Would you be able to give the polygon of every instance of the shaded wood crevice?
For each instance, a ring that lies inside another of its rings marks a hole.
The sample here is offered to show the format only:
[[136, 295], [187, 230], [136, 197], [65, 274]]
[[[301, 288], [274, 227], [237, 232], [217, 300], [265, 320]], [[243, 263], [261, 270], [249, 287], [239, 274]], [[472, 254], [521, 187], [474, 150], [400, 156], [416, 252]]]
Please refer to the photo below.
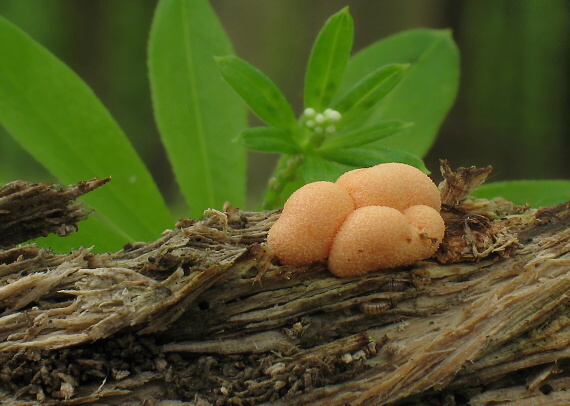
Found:
[[447, 232], [441, 248], [434, 258], [406, 267], [343, 280], [330, 275], [323, 263], [301, 268], [279, 266], [265, 244], [266, 234], [280, 212], [245, 212], [227, 205], [223, 211], [209, 210], [201, 220], [182, 220], [154, 242], [130, 244], [117, 253], [95, 254], [84, 248], [69, 255], [56, 255], [32, 245], [4, 249], [0, 257], [0, 400], [15, 404], [141, 404], [142, 399], [164, 405], [173, 400], [193, 405], [258, 404], [288, 405], [313, 404], [347, 405], [418, 404], [426, 403], [482, 405], [551, 404], [570, 400], [569, 387], [570, 289], [570, 206], [566, 204], [535, 210], [501, 200], [469, 200], [468, 195], [488, 174], [491, 169], [461, 168], [454, 172], [443, 162], [444, 182], [441, 186]]

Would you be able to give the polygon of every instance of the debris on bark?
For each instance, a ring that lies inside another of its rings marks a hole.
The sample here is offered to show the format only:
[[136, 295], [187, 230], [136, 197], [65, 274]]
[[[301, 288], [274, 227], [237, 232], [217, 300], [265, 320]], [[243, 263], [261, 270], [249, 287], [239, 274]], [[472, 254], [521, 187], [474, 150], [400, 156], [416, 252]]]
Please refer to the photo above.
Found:
[[473, 200], [467, 196], [489, 171], [463, 167], [453, 173], [444, 163], [443, 212], [448, 232], [436, 257], [410, 266], [344, 279], [333, 277], [322, 263], [304, 267], [280, 266], [265, 245], [266, 233], [279, 215], [279, 211], [247, 212], [226, 205], [223, 211], [209, 210], [201, 220], [182, 220], [154, 242], [129, 244], [117, 253], [95, 254], [84, 248], [67, 255], [57, 255], [31, 244], [0, 250], [0, 401], [11, 405], [76, 404], [119, 405], [139, 404], [166, 405], [300, 405], [304, 404], [357, 405], [513, 405], [560, 404], [570, 401], [570, 318], [568, 314], [570, 279], [570, 207], [567, 203], [537, 210], [501, 200]]

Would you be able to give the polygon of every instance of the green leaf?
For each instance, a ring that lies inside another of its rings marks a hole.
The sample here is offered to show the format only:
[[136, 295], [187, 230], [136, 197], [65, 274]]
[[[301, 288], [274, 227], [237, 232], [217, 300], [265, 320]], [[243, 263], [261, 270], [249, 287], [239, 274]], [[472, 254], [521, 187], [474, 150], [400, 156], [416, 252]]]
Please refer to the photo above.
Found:
[[285, 130], [273, 127], [254, 127], [244, 131], [239, 135], [238, 140], [248, 149], [262, 152], [291, 154], [295, 154], [300, 152], [299, 148], [293, 141], [289, 132]]
[[271, 126], [284, 129], [294, 129], [297, 125], [297, 120], [291, 106], [287, 101], [282, 93], [272, 81], [260, 71], [242, 59], [234, 56], [216, 57], [220, 71], [225, 79], [248, 105], [255, 114], [263, 121]]
[[[99, 241], [123, 239], [123, 243], [156, 239], [165, 228], [172, 226], [172, 218], [151, 176], [120, 128], [90, 88], [73, 72], [44, 48], [15, 26], [0, 17], [0, 122], [21, 145], [64, 184], [70, 184], [96, 177], [112, 176], [112, 181], [100, 189], [87, 194], [83, 198], [111, 228], [101, 228], [101, 234], [80, 233], [84, 246], [95, 245], [97, 250]], [[119, 245], [112, 244], [108, 249], [120, 249]]]
[[390, 121], [384, 121], [372, 126], [340, 134], [326, 139], [317, 151], [328, 151], [336, 149], [341, 149], [362, 146], [394, 135], [412, 126], [412, 123], [407, 123], [400, 121], [392, 120]]
[[570, 201], [570, 180], [517, 180], [511, 181], [496, 182], [482, 185], [471, 194], [475, 197], [491, 199], [497, 197], [502, 197], [509, 201], [519, 205], [528, 204], [532, 207], [536, 207], [549, 206], [565, 202]]
[[335, 104], [334, 109], [342, 114], [342, 118], [338, 126], [345, 126], [361, 116], [374, 107], [383, 99], [387, 96], [390, 91], [395, 88], [402, 78], [405, 71], [409, 65], [402, 65], [393, 64], [381, 67], [366, 76], [353, 86], [343, 98]]
[[426, 173], [430, 172], [425, 166], [421, 158], [407, 152], [403, 151], [385, 148], [377, 148], [373, 149], [363, 148], [349, 148], [351, 149], [326, 151], [321, 154], [326, 159], [346, 165], [357, 167], [370, 167], [378, 164], [390, 162], [397, 162], [409, 164], [421, 170]]
[[359, 125], [370, 126], [382, 120], [396, 119], [416, 123], [405, 135], [379, 141], [378, 145], [407, 151], [418, 156], [424, 156], [435, 140], [439, 127], [452, 105], [457, 93], [459, 78], [459, 53], [449, 30], [416, 29], [397, 34], [375, 43], [359, 52], [351, 58], [344, 75], [339, 92], [345, 91], [378, 67], [391, 63], [407, 63], [411, 64], [399, 85], [379, 104], [372, 108], [370, 112], [359, 121]]
[[[109, 229], [114, 227], [107, 222], [105, 218], [101, 217], [96, 213], [92, 213], [87, 219], [83, 220], [78, 223], [78, 232], [62, 237], [55, 234], [51, 234], [45, 237], [40, 237], [32, 241], [40, 246], [49, 248], [55, 252], [62, 253], [67, 253], [71, 250], [75, 250], [83, 246], [87, 246], [85, 236], [94, 236], [97, 238], [95, 250], [100, 252], [111, 251], [115, 251], [125, 245], [127, 241], [124, 235], [119, 231], [110, 234]], [[153, 238], [158, 238], [158, 235]]]
[[207, 0], [160, 0], [152, 24], [149, 43], [149, 72], [155, 116], [161, 136], [181, 190], [190, 208], [192, 217], [199, 217], [206, 208], [220, 207], [228, 200], [239, 206], [244, 203], [246, 160], [245, 150], [232, 144], [231, 140], [246, 127], [246, 109], [219, 73], [214, 59], [215, 55], [232, 53], [232, 47], [210, 5]]
[[354, 25], [347, 6], [329, 18], [320, 32], [314, 44], [310, 55], [305, 78], [304, 95], [304, 101], [305, 107], [310, 107], [322, 112], [330, 103], [340, 83], [351, 52], [354, 34]]
[[315, 155], [306, 155], [302, 165], [303, 177], [306, 183], [318, 181], [326, 181], [335, 182], [339, 176], [349, 170], [354, 169], [353, 167], [348, 166], [331, 161]]
[[0, 124], [0, 186], [16, 179], [23, 179], [35, 182], [57, 183], [57, 179], [52, 175], [28, 153], [22, 147]]

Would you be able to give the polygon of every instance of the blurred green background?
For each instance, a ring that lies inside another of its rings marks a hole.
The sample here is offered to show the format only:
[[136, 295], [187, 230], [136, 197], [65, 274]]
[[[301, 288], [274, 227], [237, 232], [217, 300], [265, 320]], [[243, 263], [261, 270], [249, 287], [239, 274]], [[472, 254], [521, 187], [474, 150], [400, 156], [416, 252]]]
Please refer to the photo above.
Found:
[[[426, 164], [438, 180], [438, 158], [450, 159], [452, 166], [491, 165], [495, 168], [491, 180], [524, 179], [570, 179], [569, 93], [570, 1], [566, 0], [265, 0], [212, 0], [213, 5], [234, 45], [237, 54], [261, 69], [274, 80], [300, 113], [304, 71], [312, 42], [326, 18], [348, 4], [355, 21], [355, 51], [385, 36], [415, 27], [451, 28], [460, 50], [462, 69], [458, 101], [443, 125], [437, 142], [426, 158]], [[147, 164], [168, 201], [175, 205], [179, 195], [153, 120], [146, 64], [146, 45], [156, 0], [0, 0], [0, 14], [21, 27], [76, 71], [95, 91], [123, 128]], [[47, 173], [0, 129], [0, 184], [17, 179], [35, 181], [54, 181]], [[251, 153], [249, 169], [250, 209], [254, 206], [272, 169], [275, 156]]]

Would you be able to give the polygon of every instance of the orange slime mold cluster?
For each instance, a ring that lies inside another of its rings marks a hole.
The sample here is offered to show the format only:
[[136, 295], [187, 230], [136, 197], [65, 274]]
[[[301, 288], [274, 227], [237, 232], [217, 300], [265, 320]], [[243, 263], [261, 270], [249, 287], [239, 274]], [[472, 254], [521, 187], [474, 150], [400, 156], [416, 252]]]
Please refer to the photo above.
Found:
[[350, 171], [341, 176], [336, 182], [316, 182], [308, 184], [294, 192], [285, 204], [280, 218], [269, 231], [268, 244], [281, 263], [299, 266], [327, 260], [329, 270], [335, 275], [341, 277], [360, 275], [377, 270], [409, 265], [433, 255], [442, 241], [445, 229], [443, 220], [439, 213], [441, 202], [438, 188], [429, 177], [419, 170], [409, 165], [398, 163], [387, 163], [368, 168]]

